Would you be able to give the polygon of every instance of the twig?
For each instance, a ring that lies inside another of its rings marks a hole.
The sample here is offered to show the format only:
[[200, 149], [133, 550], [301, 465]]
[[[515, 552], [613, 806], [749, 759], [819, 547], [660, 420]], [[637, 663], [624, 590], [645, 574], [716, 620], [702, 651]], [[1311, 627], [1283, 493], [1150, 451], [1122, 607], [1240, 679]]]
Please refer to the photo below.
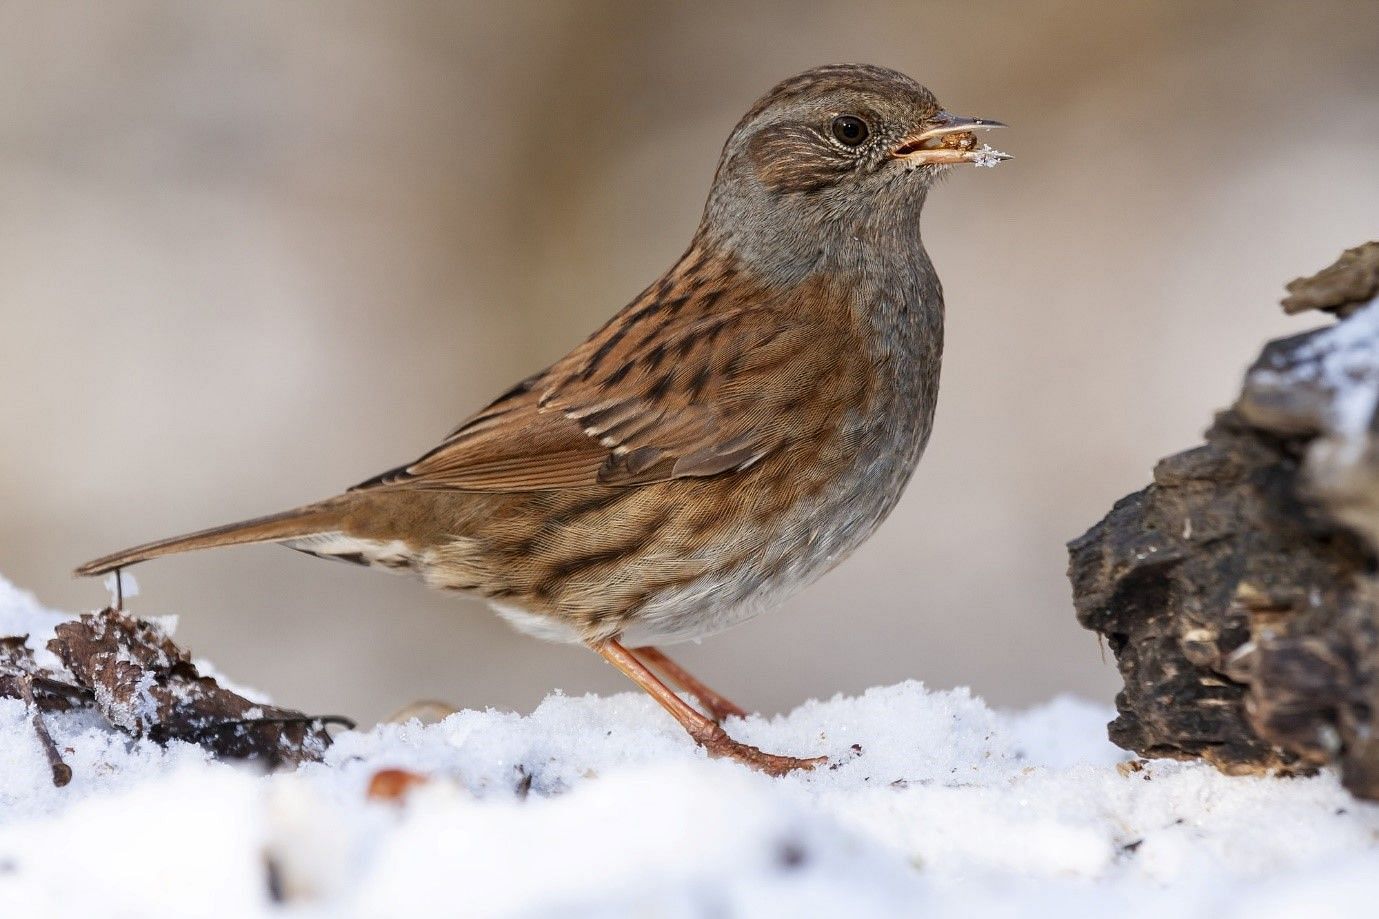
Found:
[[94, 700], [94, 692], [89, 689], [39, 674], [34, 674], [29, 677], [33, 687], [48, 695], [65, 697], [69, 702], [85, 705], [91, 705]]
[[41, 711], [34, 698], [32, 688], [32, 677], [25, 675], [18, 681], [22, 699], [29, 707], [32, 714], [32, 723], [49, 763], [53, 782], [56, 787], [64, 787], [70, 782], [73, 774], [71, 768], [63, 760], [44, 722]]
[[239, 719], [220, 721], [200, 727], [191, 735], [198, 740], [206, 734], [216, 732], [230, 728], [268, 724], [286, 725], [291, 724], [316, 725], [340, 725], [352, 730], [356, 727], [356, 722], [348, 717], [336, 715], [308, 716], [297, 716], [269, 717]]

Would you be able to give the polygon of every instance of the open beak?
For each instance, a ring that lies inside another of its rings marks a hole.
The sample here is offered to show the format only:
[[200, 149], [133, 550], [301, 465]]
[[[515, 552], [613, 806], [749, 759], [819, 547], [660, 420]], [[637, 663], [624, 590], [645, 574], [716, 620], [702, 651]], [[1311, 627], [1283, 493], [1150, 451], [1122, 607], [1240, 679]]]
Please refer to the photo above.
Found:
[[993, 166], [1012, 157], [985, 145], [978, 146], [974, 131], [1005, 127], [1004, 123], [995, 120], [960, 116], [941, 110], [937, 115], [927, 121], [919, 131], [904, 138], [892, 152], [892, 156], [914, 163], [944, 165], [969, 163], [986, 166]]

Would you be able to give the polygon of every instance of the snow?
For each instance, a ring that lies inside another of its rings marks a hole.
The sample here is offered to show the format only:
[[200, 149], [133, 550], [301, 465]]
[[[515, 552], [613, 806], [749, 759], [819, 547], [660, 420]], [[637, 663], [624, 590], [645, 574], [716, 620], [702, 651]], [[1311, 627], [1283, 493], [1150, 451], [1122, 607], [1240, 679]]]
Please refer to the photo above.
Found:
[[[631, 693], [605, 698], [552, 694], [530, 715], [462, 710], [437, 724], [391, 724], [340, 734], [324, 762], [277, 775], [212, 760], [196, 746], [129, 740], [86, 714], [49, 715], [49, 728], [75, 775], [69, 786], [56, 789], [21, 701], [0, 700], [0, 900], [8, 915], [81, 916], [736, 916], [1103, 916], [1111, 914], [1235, 917], [1370, 915], [1379, 889], [1379, 807], [1351, 799], [1331, 773], [1309, 778], [1228, 777], [1198, 763], [1133, 763], [1104, 739], [1108, 708], [1066, 697], [1024, 712], [995, 712], [965, 690], [939, 691], [909, 682], [804, 704], [786, 716], [729, 721], [735, 736], [775, 752], [830, 755], [832, 766], [775, 780], [704, 756], [649, 698]], [[61, 618], [0, 579], [0, 630], [31, 633], [39, 645]], [[431, 777], [398, 800], [369, 800], [369, 782], [381, 769], [403, 769]]]
[[105, 576], [103, 580], [103, 585], [109, 593], [111, 606], [119, 608], [122, 600], [127, 600], [139, 595], [138, 581], [132, 574], [118, 570]]
[[984, 145], [975, 152], [975, 158], [971, 161], [979, 167], [993, 168], [1011, 157], [1007, 154], [997, 150], [989, 145]]
[[1362, 452], [1379, 397], [1379, 298], [1375, 298], [1343, 320], [1314, 334], [1302, 344], [1286, 353], [1272, 353], [1269, 365], [1258, 367], [1250, 372], [1247, 385], [1265, 393], [1287, 393], [1301, 388], [1314, 389], [1326, 408], [1326, 432], [1316, 443], [1328, 450], [1340, 450], [1352, 463]]

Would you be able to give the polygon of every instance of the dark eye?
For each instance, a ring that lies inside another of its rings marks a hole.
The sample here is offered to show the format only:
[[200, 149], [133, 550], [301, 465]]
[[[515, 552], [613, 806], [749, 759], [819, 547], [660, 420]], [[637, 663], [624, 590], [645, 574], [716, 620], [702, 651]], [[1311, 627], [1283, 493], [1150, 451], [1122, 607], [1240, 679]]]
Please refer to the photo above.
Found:
[[849, 146], [857, 146], [866, 141], [870, 132], [866, 122], [860, 118], [853, 115], [840, 115], [833, 120], [831, 128], [834, 136], [839, 142]]

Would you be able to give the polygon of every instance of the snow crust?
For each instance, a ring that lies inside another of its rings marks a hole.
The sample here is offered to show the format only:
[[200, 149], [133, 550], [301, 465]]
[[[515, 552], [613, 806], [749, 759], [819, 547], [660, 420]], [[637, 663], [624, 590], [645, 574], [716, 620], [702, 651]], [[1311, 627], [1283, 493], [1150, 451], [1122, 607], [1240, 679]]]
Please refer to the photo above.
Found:
[[[22, 702], [0, 699], [0, 901], [7, 915], [82, 916], [863, 916], [1040, 916], [1171, 915], [1178, 917], [1371, 916], [1379, 893], [1379, 807], [1353, 800], [1330, 774], [1301, 779], [1226, 777], [1201, 764], [1154, 762], [1137, 771], [1104, 738], [1110, 709], [1066, 697], [1020, 713], [995, 712], [965, 690], [937, 691], [909, 682], [803, 705], [786, 716], [729, 722], [735, 736], [775, 752], [830, 755], [832, 767], [775, 780], [705, 757], [647, 697], [631, 693], [606, 698], [551, 695], [531, 715], [464, 710], [435, 725], [388, 725], [340, 735], [325, 762], [274, 775], [216, 762], [193, 745], [132, 741], [83, 714], [49, 715], [49, 728], [75, 775], [69, 786], [55, 789]], [[0, 579], [0, 634], [30, 633], [38, 647], [62, 618]], [[368, 799], [369, 781], [387, 767], [431, 776], [399, 802]]]
[[1269, 363], [1250, 371], [1247, 385], [1264, 391], [1285, 393], [1312, 390], [1325, 408], [1326, 429], [1313, 446], [1336, 452], [1348, 463], [1354, 462], [1362, 453], [1379, 398], [1379, 298], [1375, 298], [1343, 320], [1314, 334], [1287, 354], [1275, 353], [1270, 356]]

